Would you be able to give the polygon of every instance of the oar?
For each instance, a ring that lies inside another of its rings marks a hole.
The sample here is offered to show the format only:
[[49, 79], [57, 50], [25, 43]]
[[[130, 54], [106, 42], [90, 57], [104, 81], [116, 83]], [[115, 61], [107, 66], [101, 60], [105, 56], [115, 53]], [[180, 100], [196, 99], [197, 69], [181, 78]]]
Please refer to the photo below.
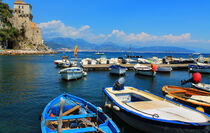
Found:
[[64, 106], [64, 102], [65, 102], [63, 98], [61, 98], [60, 106], [60, 110], [58, 124], [58, 133], [62, 133], [62, 124], [63, 124], [62, 120], [63, 110]]
[[183, 98], [190, 99], [200, 102], [207, 103], [205, 104], [210, 104], [210, 103], [202, 100], [192, 98], [185, 96], [183, 96]]

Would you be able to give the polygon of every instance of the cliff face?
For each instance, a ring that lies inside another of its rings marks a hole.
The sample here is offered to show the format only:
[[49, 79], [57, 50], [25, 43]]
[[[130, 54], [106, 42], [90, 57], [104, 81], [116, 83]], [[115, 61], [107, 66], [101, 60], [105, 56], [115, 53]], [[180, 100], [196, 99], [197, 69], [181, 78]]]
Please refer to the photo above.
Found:
[[35, 26], [37, 25], [31, 21], [30, 18], [23, 14], [17, 14], [15, 13], [13, 17], [10, 20], [12, 26], [19, 30], [21, 32], [19, 37], [18, 38], [18, 44], [14, 46], [14, 49], [18, 49], [33, 50], [40, 50], [38, 51], [48, 50], [48, 49], [43, 43], [41, 32], [41, 29]]

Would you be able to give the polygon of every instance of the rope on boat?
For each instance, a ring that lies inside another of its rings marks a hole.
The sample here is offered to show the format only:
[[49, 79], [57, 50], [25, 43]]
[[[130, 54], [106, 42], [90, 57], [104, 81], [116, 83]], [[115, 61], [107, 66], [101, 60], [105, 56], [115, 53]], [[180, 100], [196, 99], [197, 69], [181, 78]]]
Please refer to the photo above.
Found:
[[156, 114], [151, 114], [137, 109], [135, 108], [134, 108], [126, 103], [123, 103], [135, 110], [145, 114], [150, 115], [154, 118], [159, 118], [159, 115], [155, 113]]

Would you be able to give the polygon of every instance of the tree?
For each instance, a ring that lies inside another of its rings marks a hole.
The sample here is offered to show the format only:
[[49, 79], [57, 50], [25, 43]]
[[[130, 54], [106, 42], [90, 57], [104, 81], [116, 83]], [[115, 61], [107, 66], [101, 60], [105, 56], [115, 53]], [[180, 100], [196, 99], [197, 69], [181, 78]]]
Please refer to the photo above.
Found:
[[1, 29], [0, 30], [0, 41], [4, 43], [8, 42], [11, 43], [16, 42], [18, 37], [20, 34], [18, 30], [19, 29], [14, 28], [10, 22], [8, 18], [14, 17], [13, 16], [12, 11], [9, 7], [8, 4], [4, 3], [1, 0], [0, 2], [0, 14], [2, 21], [6, 26], [5, 28]]

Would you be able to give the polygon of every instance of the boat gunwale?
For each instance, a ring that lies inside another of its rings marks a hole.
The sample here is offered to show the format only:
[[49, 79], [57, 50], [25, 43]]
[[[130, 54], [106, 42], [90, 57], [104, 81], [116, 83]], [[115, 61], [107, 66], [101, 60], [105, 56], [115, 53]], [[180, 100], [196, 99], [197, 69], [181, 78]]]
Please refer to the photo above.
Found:
[[[172, 120], [160, 119], [149, 117], [137, 112], [131, 110], [124, 107], [113, 98], [112, 97], [106, 89], [111, 88], [113, 87], [105, 87], [104, 89], [104, 93], [119, 107], [127, 112], [128, 112], [137, 116], [140, 117], [150, 120], [162, 122], [167, 123], [183, 125], [200, 126], [209, 126], [210, 124], [209, 122], [203, 122], [199, 123], [193, 122], [185, 122]], [[163, 99], [163, 100], [167, 100], [168, 102], [176, 105], [183, 106], [185, 108], [189, 108], [194, 111], [201, 113], [201, 114], [206, 116], [204, 116], [207, 120], [208, 118], [206, 117], [210, 117], [210, 115], [207, 114], [203, 112], [197, 110], [189, 106], [185, 105], [182, 104], [174, 101], [170, 99], [164, 97], [157, 94], [154, 94], [146, 90], [144, 90], [140, 88], [135, 88], [130, 86], [126, 86], [124, 87], [129, 87], [133, 88], [137, 90], [139, 89], [141, 91], [154, 95]]]
[[[191, 90], [196, 91], [200, 91], [201, 93], [205, 93], [205, 94], [209, 92], [204, 91], [191, 88], [188, 88], [175, 86], [165, 85], [167, 86], [163, 86], [162, 91], [173, 97], [183, 101], [186, 102], [191, 103], [197, 105], [205, 106], [206, 107], [210, 107], [210, 104], [207, 104], [198, 102], [194, 101], [196, 102], [192, 101], [188, 101], [184, 98], [182, 98], [178, 96], [174, 95], [174, 93], [179, 92], [181, 91], [176, 91], [168, 92], [166, 91], [166, 87], [174, 87], [178, 89], [180, 88], [184, 88], [188, 90], [180, 89], [184, 91], [183, 92], [185, 91], [186, 92], [191, 89]], [[210, 95], [206, 95], [209, 96], [210, 96]]]

